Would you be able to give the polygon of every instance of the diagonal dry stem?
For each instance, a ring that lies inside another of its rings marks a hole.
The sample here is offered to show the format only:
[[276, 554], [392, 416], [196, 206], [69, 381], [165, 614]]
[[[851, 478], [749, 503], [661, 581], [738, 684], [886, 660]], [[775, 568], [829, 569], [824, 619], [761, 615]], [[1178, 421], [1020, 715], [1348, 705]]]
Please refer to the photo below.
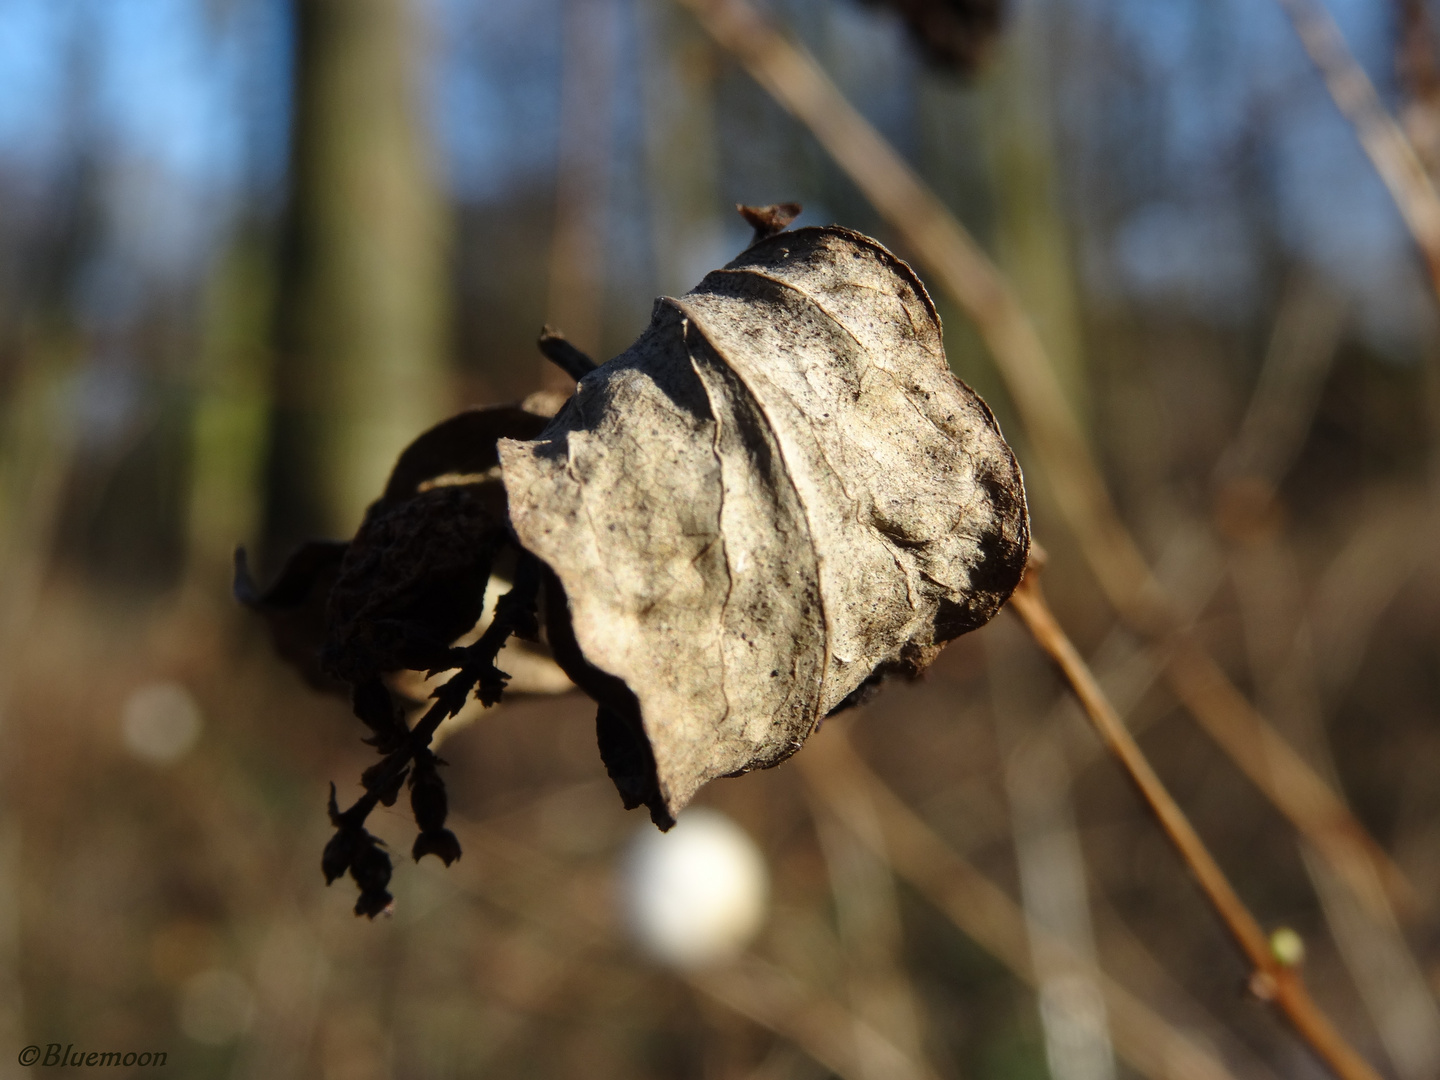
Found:
[[1253, 988], [1273, 1003], [1322, 1060], [1343, 1080], [1379, 1080], [1379, 1074], [1348, 1044], [1313, 1001], [1297, 970], [1277, 960], [1259, 923], [1239, 897], [1181, 809], [1168, 792], [1046, 604], [1033, 567], [1009, 602], [1038, 644], [1059, 667], [1106, 746], [1122, 764], [1224, 924], [1254, 969]]
[[[1418, 900], [1403, 874], [1323, 780], [1255, 710], [1203, 648], [1182, 632], [1182, 620], [1119, 516], [1081, 428], [1068, 403], [1038, 335], [1004, 276], [935, 194], [845, 98], [812, 57], [786, 39], [746, 0], [675, 0], [693, 13], [716, 42], [733, 54], [778, 103], [805, 125], [892, 227], [927, 273], [967, 312], [987, 344], [1025, 426], [1035, 456], [1043, 465], [1058, 505], [1107, 597], [1128, 624], [1172, 645], [1166, 674], [1172, 688], [1206, 731], [1288, 819], [1324, 853], [1359, 851], [1375, 864], [1397, 907], [1413, 911]], [[1342, 858], [1335, 866], [1344, 879], [1351, 860]]]
[[1387, 111], [1367, 74], [1356, 60], [1333, 17], [1318, 0], [1276, 0], [1289, 18], [1299, 39], [1323, 77], [1332, 99], [1353, 127], [1364, 150], [1391, 195], [1425, 261], [1433, 285], [1440, 294], [1440, 198], [1412, 142], [1398, 122]]

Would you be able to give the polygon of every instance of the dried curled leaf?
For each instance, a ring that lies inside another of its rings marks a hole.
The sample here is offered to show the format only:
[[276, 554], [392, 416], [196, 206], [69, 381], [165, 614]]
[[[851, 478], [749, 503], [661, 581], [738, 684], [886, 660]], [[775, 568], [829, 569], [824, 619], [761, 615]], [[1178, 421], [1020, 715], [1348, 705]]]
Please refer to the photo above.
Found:
[[[555, 330], [542, 334], [541, 351], [581, 380], [573, 398], [467, 412], [423, 433], [405, 452], [352, 542], [306, 545], [263, 593], [237, 554], [236, 596], [264, 616], [281, 651], [319, 683], [346, 689], [379, 757], [361, 776], [362, 795], [341, 811], [333, 785], [328, 810], [336, 831], [321, 860], [327, 883], [348, 873], [360, 890], [355, 911], [371, 917], [391, 909], [390, 856], [364, 826], [376, 806], [394, 806], [408, 782], [418, 831], [412, 857], [460, 858], [434, 744], [442, 725], [501, 700], [511, 675], [497, 663], [508, 641], [520, 641], [510, 660], [551, 654], [564, 673], [598, 702], [597, 735], [602, 758], [627, 807], [646, 805], [665, 828], [704, 782], [783, 761], [829, 715], [890, 674], [918, 675], [946, 641], [989, 620], [1015, 588], [1027, 560], [1028, 522], [1020, 471], [986, 406], [948, 371], [934, 306], [910, 269], [873, 240], [836, 227], [780, 233], [798, 206], [745, 208], [758, 238], [744, 254], [682, 298], [658, 300], [650, 327], [630, 350], [598, 369]], [[430, 701], [421, 716], [406, 718], [407, 687]], [[482, 615], [502, 579], [512, 583]]]
[[1021, 473], [987, 406], [949, 371], [934, 306], [911, 269], [874, 240], [837, 227], [784, 232], [759, 242], [682, 298], [657, 300], [650, 327], [629, 350], [582, 379], [575, 395], [536, 439], [501, 439], [499, 453], [513, 534], [553, 575], [549, 635], [566, 673], [601, 701], [601, 750], [628, 804], [644, 802], [662, 827], [711, 779], [776, 764], [795, 751], [825, 716], [885, 673], [918, 674], [946, 641], [989, 620], [1021, 578], [1030, 540]]

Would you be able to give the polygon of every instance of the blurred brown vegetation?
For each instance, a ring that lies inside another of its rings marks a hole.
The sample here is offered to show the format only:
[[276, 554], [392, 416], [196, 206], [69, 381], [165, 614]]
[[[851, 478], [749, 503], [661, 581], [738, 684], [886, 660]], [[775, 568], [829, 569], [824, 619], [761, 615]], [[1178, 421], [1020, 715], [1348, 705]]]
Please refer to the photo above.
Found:
[[[891, 686], [779, 769], [714, 784], [701, 794], [757, 839], [774, 879], [765, 932], [738, 965], [682, 976], [651, 965], [623, 936], [614, 883], [618, 854], [643, 821], [623, 811], [594, 750], [593, 705], [577, 694], [507, 700], [444, 745], [460, 864], [397, 862], [393, 919], [355, 920], [349, 886], [323, 887], [326, 783], [350, 784], [372, 757], [344, 703], [307, 690], [228, 597], [229, 550], [245, 541], [271, 569], [298, 536], [349, 533], [401, 444], [448, 411], [557, 386], [532, 344], [548, 319], [600, 356], [614, 355], [643, 327], [654, 294], [679, 294], [747, 242], [733, 203], [804, 202], [802, 224], [837, 221], [917, 256], [824, 152], [678, 5], [662, 0], [544, 0], [493, 6], [434, 0], [228, 0], [201, 5], [197, 32], [240, 51], [241, 180], [197, 213], [195, 256], [156, 271], [137, 252], [179, 244], [188, 204], [124, 153], [91, 51], [144, 5], [76, 13], [58, 37], [52, 157], [0, 159], [0, 962], [0, 1077], [27, 1043], [169, 1052], [172, 1074], [199, 1077], [891, 1077], [1323, 1076], [1320, 1065], [1245, 985], [1249, 972], [1120, 772], [1104, 755], [1045, 662], [1010, 615], [952, 645], [921, 683]], [[1188, 3], [1167, 14], [1087, 0], [1014, 2], [984, 66], [968, 76], [930, 65], [894, 11], [837, 0], [786, 0], [769, 9], [997, 260], [1035, 324], [1125, 522], [1197, 640], [1388, 853], [1415, 891], [1413, 905], [1368, 904], [1195, 723], [1161, 675], [1167, 650], [1118, 619], [1072, 534], [1012, 398], [960, 306], [933, 283], [953, 366], [994, 408], [1025, 466], [1051, 603], [1261, 924], [1302, 935], [1306, 981], [1346, 1036], [1387, 1076], [1415, 1080], [1440, 1074], [1440, 529], [1440, 335], [1421, 261], [1282, 18]], [[1365, 18], [1340, 4], [1386, 101], [1419, 133], [1435, 126], [1429, 70], [1427, 3]], [[399, 807], [371, 818], [396, 853], [408, 851], [412, 831]]]

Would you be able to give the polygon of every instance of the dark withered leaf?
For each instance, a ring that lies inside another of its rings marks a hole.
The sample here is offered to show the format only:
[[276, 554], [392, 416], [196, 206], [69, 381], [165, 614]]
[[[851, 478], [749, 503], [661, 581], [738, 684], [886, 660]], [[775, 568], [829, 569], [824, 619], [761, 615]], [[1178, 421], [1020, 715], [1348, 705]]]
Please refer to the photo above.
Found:
[[650, 327], [629, 350], [582, 379], [573, 398], [537, 438], [498, 444], [511, 524], [519, 543], [547, 565], [547, 629], [560, 666], [602, 704], [598, 733], [605, 761], [627, 804], [645, 803], [664, 827], [707, 780], [776, 764], [797, 749], [822, 718], [881, 675], [921, 672], [944, 642], [984, 623], [1000, 608], [1020, 578], [1030, 541], [1021, 471], [984, 403], [949, 371], [935, 308], [910, 268], [869, 237], [833, 227], [781, 233], [758, 243], [683, 298], [658, 300]]
[[312, 541], [302, 545], [291, 554], [276, 579], [268, 588], [261, 590], [252, 578], [244, 549], [237, 549], [235, 558], [234, 594], [240, 602], [262, 616], [277, 653], [295, 667], [312, 687], [331, 693], [346, 693], [346, 685], [322, 669], [318, 659], [319, 650], [325, 639], [327, 603], [349, 544], [335, 541]]
[[429, 429], [402, 451], [381, 498], [368, 509], [359, 531], [346, 550], [330, 595], [328, 629], [320, 659], [322, 668], [352, 685], [399, 669], [428, 670], [444, 667], [449, 646], [478, 621], [495, 555], [507, 540], [505, 491], [498, 475], [498, 439], [535, 437], [550, 420], [519, 407], [503, 406], [468, 410]]
[[654, 756], [636, 709], [616, 711], [601, 705], [597, 712], [596, 723], [597, 744], [602, 761], [626, 808], [631, 809], [644, 805], [650, 810], [652, 818], [661, 828], [667, 829], [675, 822], [670, 809], [658, 786]]
[[467, 410], [434, 426], [415, 439], [402, 453], [393, 469], [380, 502], [389, 505], [416, 496], [426, 484], [443, 477], [453, 481], [463, 478], [479, 479], [498, 465], [497, 443], [500, 438], [527, 439], [536, 437], [549, 421], [548, 417], [536, 415], [520, 407], [507, 405]]
[[962, 75], [972, 74], [983, 64], [1000, 32], [1004, 17], [1004, 0], [865, 0], [872, 6], [884, 6], [896, 11], [905, 22], [912, 38], [920, 48], [926, 60], [934, 66]]
[[345, 555], [330, 599], [328, 633], [320, 663], [337, 677], [354, 685], [401, 668], [424, 670], [445, 666], [451, 643], [474, 626], [479, 617], [494, 555], [506, 537], [505, 492], [498, 479], [477, 483], [438, 486], [402, 500], [372, 506]]
[[[516, 405], [470, 409], [427, 430], [406, 448], [396, 463], [383, 494], [369, 512], [361, 537], [369, 549], [352, 558], [345, 570], [350, 596], [347, 608], [356, 608], [355, 595], [367, 592], [371, 583], [360, 578], [383, 562], [387, 572], [381, 585], [395, 587], [396, 568], [405, 562], [406, 552], [393, 555], [373, 550], [392, 536], [396, 507], [439, 486], [456, 486], [479, 481], [498, 467], [497, 440], [501, 438], [533, 439], [549, 420]], [[236, 550], [234, 592], [237, 599], [263, 617], [276, 649], [314, 688], [333, 693], [348, 693], [352, 679], [338, 675], [319, 660], [330, 626], [327, 615], [331, 597], [351, 543], [335, 541], [310, 541], [295, 549], [271, 585], [262, 590], [252, 578], [244, 549]], [[441, 517], [449, 515], [448, 498], [440, 496], [407, 515], [410, 535], [429, 532], [428, 513]], [[503, 518], [504, 498], [498, 481], [492, 479], [485, 496], [491, 515]], [[442, 613], [437, 630], [445, 633], [461, 616], [448, 610]], [[386, 626], [381, 633], [414, 634], [411, 627]], [[385, 518], [389, 529], [376, 536], [375, 518]], [[454, 528], [441, 527], [442, 539], [454, 536]], [[427, 605], [422, 597], [416, 606], [423, 612]], [[474, 625], [472, 620], [454, 636]], [[395, 647], [380, 649], [388, 655]]]

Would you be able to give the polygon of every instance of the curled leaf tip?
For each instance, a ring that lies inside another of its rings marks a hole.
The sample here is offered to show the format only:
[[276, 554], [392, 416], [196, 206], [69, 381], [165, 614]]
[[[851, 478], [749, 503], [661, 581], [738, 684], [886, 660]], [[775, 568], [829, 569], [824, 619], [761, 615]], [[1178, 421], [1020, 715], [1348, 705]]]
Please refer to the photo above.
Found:
[[742, 217], [754, 230], [751, 246], [784, 231], [803, 211], [802, 204], [791, 202], [761, 206], [737, 204], [736, 208]]
[[537, 342], [538, 348], [544, 357], [578, 382], [597, 367], [595, 361], [569, 341], [560, 330], [547, 325], [542, 330]]

